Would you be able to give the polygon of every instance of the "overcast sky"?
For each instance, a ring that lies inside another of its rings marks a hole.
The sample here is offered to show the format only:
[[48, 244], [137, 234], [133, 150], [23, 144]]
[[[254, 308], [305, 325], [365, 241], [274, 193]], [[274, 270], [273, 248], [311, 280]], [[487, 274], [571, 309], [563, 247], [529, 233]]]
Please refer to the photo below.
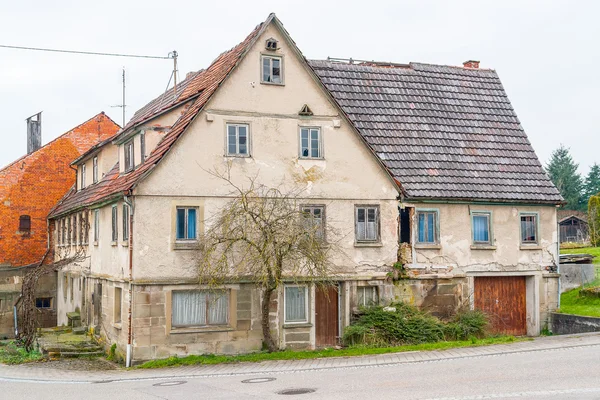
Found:
[[[520, 119], [542, 163], [546, 163], [552, 150], [563, 143], [570, 148], [584, 175], [591, 164], [600, 161], [600, 23], [600, 2], [594, 1], [379, 1], [327, 0], [261, 1], [158, 1], [154, 0], [52, 1], [18, 1], [0, 0], [0, 44], [105, 52], [166, 56], [172, 50], [178, 50], [180, 75], [206, 67], [221, 53], [239, 42], [271, 12], [275, 12], [307, 58], [322, 59], [328, 56], [405, 63], [412, 61], [457, 65], [468, 59], [481, 60], [481, 67], [497, 70]], [[0, 118], [2, 141], [0, 148], [0, 167], [26, 153], [26, 117], [43, 110], [43, 144], [102, 111], [121, 124], [121, 109], [112, 107], [121, 103], [121, 68], [127, 71], [127, 116], [164, 91], [173, 67], [171, 60], [153, 60], [46, 53], [0, 48]]]

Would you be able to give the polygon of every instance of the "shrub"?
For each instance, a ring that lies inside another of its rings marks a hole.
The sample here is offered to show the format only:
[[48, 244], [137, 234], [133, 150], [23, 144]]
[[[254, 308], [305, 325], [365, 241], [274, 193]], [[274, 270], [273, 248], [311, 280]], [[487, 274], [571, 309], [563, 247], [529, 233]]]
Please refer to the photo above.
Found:
[[589, 216], [588, 220], [589, 226], [590, 239], [592, 246], [596, 247], [600, 247], [600, 193], [595, 196], [591, 196], [588, 203], [588, 212]]
[[488, 323], [488, 318], [486, 314], [478, 310], [464, 310], [458, 312], [451, 321], [448, 322], [445, 327], [445, 336], [447, 340], [467, 340], [474, 337], [481, 338], [485, 336]]

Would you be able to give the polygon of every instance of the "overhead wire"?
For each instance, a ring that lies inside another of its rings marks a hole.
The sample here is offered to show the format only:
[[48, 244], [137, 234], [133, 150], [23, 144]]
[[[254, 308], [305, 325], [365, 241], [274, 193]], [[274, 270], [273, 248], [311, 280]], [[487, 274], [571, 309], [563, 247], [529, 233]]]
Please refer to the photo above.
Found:
[[99, 52], [83, 51], [56, 49], [45, 48], [31, 47], [8, 45], [4, 45], [0, 44], [0, 48], [16, 49], [21, 50], [42, 51], [49, 52], [64, 53], [77, 54], [92, 55], [105, 56], [122, 57], [135, 58], [158, 59], [172, 59], [173, 57], [172, 52], [167, 56], [156, 56], [144, 55], [130, 54], [108, 53]]

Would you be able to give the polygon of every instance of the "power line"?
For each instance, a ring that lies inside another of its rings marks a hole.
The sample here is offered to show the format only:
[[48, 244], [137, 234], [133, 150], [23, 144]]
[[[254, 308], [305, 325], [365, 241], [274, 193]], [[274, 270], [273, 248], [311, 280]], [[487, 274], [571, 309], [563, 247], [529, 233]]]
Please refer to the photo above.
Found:
[[80, 51], [57, 49], [40, 48], [32, 47], [17, 46], [7, 45], [1, 45], [0, 43], [0, 48], [16, 49], [23, 50], [41, 51], [63, 53], [77, 54], [92, 55], [105, 56], [124, 57], [135, 58], [158, 59], [172, 59], [178, 55], [171, 53], [167, 56], [159, 56], [137, 55], [129, 54], [107, 53], [98, 52]]

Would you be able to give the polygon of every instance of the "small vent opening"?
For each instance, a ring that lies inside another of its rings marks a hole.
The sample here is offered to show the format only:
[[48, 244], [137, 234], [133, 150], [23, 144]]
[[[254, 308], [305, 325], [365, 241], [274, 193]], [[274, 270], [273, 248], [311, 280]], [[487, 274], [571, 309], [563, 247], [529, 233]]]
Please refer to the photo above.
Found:
[[302, 116], [312, 116], [313, 114], [312, 110], [311, 110], [307, 104], [305, 104], [301, 109], [298, 114]]
[[278, 48], [278, 42], [276, 39], [272, 38], [266, 40], [266, 49], [272, 51], [276, 51]]

